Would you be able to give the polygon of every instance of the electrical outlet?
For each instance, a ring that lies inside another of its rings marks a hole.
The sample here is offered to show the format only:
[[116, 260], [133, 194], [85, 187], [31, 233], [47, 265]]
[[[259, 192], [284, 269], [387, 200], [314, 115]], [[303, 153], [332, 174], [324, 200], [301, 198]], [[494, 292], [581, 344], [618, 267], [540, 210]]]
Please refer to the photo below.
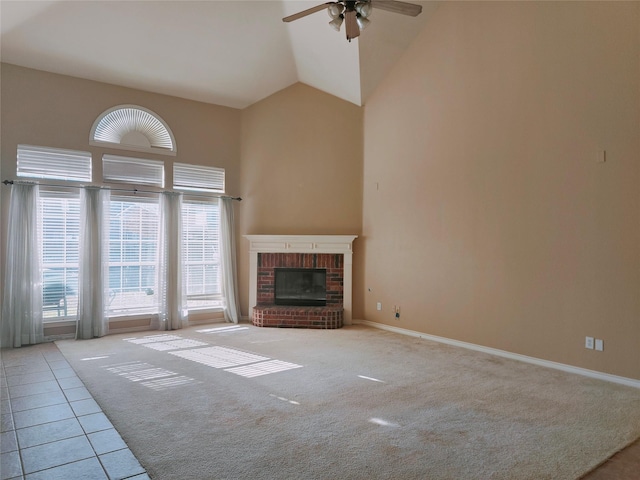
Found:
[[595, 339], [595, 350], [598, 351], [603, 351], [604, 346], [603, 344], [603, 340], [601, 339]]
[[382, 306], [381, 302], [377, 302], [377, 310], [380, 311], [382, 310]]
[[592, 337], [587, 336], [585, 339], [585, 348], [590, 349], [594, 349], [594, 338]]

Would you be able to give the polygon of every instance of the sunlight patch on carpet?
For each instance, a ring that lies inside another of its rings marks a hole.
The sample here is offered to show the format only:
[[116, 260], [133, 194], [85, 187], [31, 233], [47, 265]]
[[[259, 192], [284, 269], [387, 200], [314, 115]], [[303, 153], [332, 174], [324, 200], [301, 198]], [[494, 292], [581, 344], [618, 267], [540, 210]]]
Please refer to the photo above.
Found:
[[105, 367], [107, 371], [121, 376], [131, 381], [135, 382], [168, 376], [177, 375], [177, 373], [158, 367], [155, 367], [147, 363], [135, 362]]
[[211, 334], [214, 333], [232, 333], [249, 329], [245, 326], [224, 326], [226, 327], [207, 328], [209, 329], [195, 330], [199, 333]]
[[190, 377], [179, 375], [175, 372], [158, 367], [142, 362], [130, 362], [126, 363], [113, 365], [102, 367], [111, 373], [118, 375], [130, 381], [135, 382], [154, 390], [161, 390], [174, 387], [180, 387], [189, 384], [201, 383]]
[[284, 397], [273, 394], [270, 394], [268, 395], [279, 400], [295, 405], [300, 405], [300, 403], [294, 400], [291, 400]]
[[214, 346], [215, 347], [201, 348], [193, 350], [171, 352], [167, 352], [173, 355], [203, 364], [215, 368], [226, 368], [267, 360], [270, 358], [226, 347]]
[[399, 427], [399, 425], [395, 423], [389, 422], [385, 420], [378, 418], [371, 418], [370, 417], [369, 422], [382, 426], [397, 427]]
[[122, 340], [135, 344], [145, 344], [155, 342], [165, 342], [175, 340], [182, 340], [182, 337], [176, 335], [162, 334], [154, 335], [147, 336], [140, 338], [127, 338]]
[[176, 340], [164, 342], [155, 342], [144, 344], [142, 346], [156, 350], [161, 351], [165, 351], [181, 349], [190, 348], [209, 345], [207, 343], [195, 340], [185, 339], [179, 339], [181, 340]]
[[194, 379], [186, 376], [177, 376], [175, 377], [171, 377], [148, 381], [142, 383], [144, 386], [152, 389], [157, 391], [164, 390], [171, 388], [182, 387], [186, 385], [203, 383]]
[[301, 368], [301, 365], [291, 363], [278, 360], [269, 361], [238, 367], [226, 369], [225, 371], [230, 372], [245, 377], [250, 378], [297, 368]]
[[191, 348], [208, 345], [208, 343], [190, 339], [185, 339], [179, 336], [175, 335], [162, 334], [160, 335], [147, 336], [142, 338], [128, 338], [123, 340], [131, 343], [144, 346], [145, 347], [160, 351], [166, 351]]
[[376, 382], [382, 383], [386, 383], [385, 381], [381, 380], [375, 378], [362, 375], [358, 375], [358, 377], [364, 379]]
[[[219, 346], [211, 346], [207, 343], [196, 340], [183, 338], [177, 335], [161, 334], [147, 336], [140, 338], [133, 337], [124, 339], [124, 341], [159, 351], [163, 351], [175, 356], [217, 369], [224, 369], [228, 372], [248, 378], [289, 370], [303, 367], [299, 365], [232, 348]], [[150, 368], [133, 374], [129, 370], [112, 372], [120, 375], [129, 374], [134, 378], [137, 376], [157, 374], [161, 377], [165, 376], [161, 370]], [[198, 333], [223, 333], [240, 329], [247, 329], [248, 327], [231, 326], [199, 330]], [[170, 375], [178, 375], [175, 373], [170, 371]]]

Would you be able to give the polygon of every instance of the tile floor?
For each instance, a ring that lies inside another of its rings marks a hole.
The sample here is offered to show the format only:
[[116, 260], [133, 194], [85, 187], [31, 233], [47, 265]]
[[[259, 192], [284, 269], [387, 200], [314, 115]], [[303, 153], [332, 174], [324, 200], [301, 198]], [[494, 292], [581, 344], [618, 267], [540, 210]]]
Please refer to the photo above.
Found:
[[2, 349], [0, 371], [0, 404], [1, 408], [0, 459], [0, 479], [51, 480], [61, 479], [108, 480], [122, 479], [141, 480], [150, 478], [67, 362], [54, 344], [50, 343], [14, 349]]

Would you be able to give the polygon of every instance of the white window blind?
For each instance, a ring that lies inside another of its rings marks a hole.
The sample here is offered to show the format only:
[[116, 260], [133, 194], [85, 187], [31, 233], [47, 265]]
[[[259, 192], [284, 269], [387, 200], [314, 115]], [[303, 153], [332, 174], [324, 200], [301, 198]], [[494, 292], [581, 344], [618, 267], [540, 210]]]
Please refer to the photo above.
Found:
[[132, 132], [137, 132], [143, 135], [150, 146], [175, 151], [175, 145], [171, 134], [168, 128], [160, 118], [154, 113], [141, 107], [131, 106], [124, 106], [122, 107], [115, 107], [104, 113], [94, 128], [92, 139], [96, 141], [117, 144], [123, 143], [123, 139]]
[[187, 306], [188, 310], [219, 307], [223, 306], [221, 291], [220, 244], [220, 208], [217, 200], [210, 202], [199, 202], [184, 200], [182, 214], [183, 222], [183, 277], [186, 284], [187, 298]]
[[42, 295], [43, 317], [44, 321], [54, 321], [75, 316], [77, 311], [77, 297], [78, 285], [80, 204], [79, 191], [75, 189], [63, 190], [48, 190], [41, 187], [39, 199], [39, 205], [40, 211], [38, 216], [39, 226], [38, 230], [40, 239], [42, 268]]
[[17, 152], [17, 175], [21, 177], [27, 177], [53, 179], [75, 181], [91, 181], [91, 154], [87, 152], [26, 145], [18, 145]]
[[173, 172], [173, 184], [174, 188], [179, 190], [200, 191], [205, 191], [219, 193], [224, 193], [225, 189], [225, 172], [224, 168], [213, 167], [194, 165], [178, 163], [174, 163]]
[[164, 187], [164, 163], [161, 161], [137, 158], [118, 156], [106, 154], [103, 157], [103, 179], [105, 182], [116, 183], [139, 184]]

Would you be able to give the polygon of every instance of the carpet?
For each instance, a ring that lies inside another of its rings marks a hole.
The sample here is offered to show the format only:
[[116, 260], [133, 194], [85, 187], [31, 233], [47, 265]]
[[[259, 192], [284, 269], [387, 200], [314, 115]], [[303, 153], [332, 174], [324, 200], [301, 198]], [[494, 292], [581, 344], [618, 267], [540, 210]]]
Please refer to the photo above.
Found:
[[173, 331], [113, 335], [91, 340], [55, 342], [129, 446], [153, 479], [498, 479], [577, 479], [640, 436], [640, 390], [633, 388], [359, 325], [335, 330], [271, 329], [247, 325], [212, 324]]

